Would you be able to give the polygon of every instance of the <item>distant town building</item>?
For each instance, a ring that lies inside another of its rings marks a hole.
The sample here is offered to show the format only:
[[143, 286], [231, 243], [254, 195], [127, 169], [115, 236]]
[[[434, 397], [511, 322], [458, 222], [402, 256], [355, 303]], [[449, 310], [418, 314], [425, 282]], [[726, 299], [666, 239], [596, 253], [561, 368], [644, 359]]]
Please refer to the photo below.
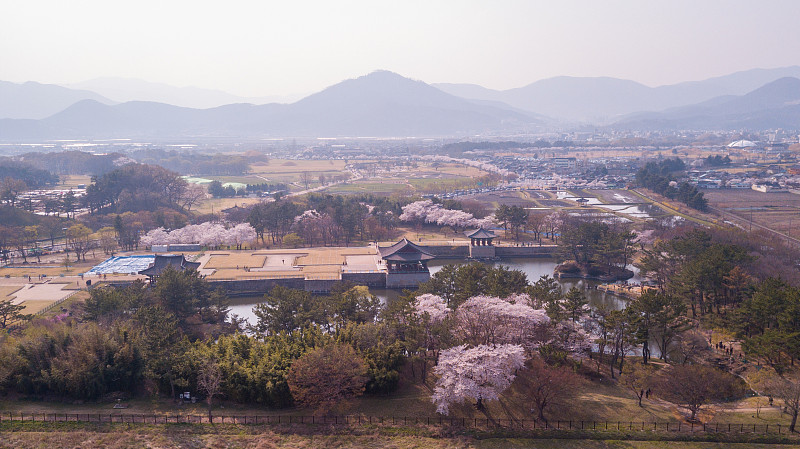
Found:
[[737, 140], [727, 145], [728, 148], [753, 148], [758, 146], [756, 143], [748, 140]]

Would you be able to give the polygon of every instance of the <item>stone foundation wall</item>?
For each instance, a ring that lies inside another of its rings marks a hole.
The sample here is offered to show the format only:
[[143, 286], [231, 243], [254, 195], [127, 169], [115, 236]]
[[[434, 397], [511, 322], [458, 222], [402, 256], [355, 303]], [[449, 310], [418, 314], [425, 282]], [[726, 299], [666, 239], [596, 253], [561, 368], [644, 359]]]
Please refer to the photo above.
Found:
[[558, 248], [554, 246], [547, 246], [517, 247], [497, 246], [495, 252], [497, 257], [501, 258], [508, 257], [539, 257], [548, 258], [555, 257], [558, 253]]
[[380, 287], [382, 288], [386, 286], [386, 272], [358, 273], [352, 273], [344, 272], [340, 275], [343, 281], [349, 281], [360, 285], [364, 285], [370, 287]]
[[425, 246], [419, 245], [424, 249], [440, 259], [463, 259], [469, 257], [469, 246]]
[[284, 287], [296, 289], [305, 289], [305, 280], [302, 278], [284, 278], [282, 279], [254, 279], [238, 280], [218, 281], [210, 280], [209, 283], [213, 289], [222, 288], [225, 293], [230, 296], [254, 296], [266, 294], [274, 287], [279, 285]]
[[430, 279], [430, 273], [426, 272], [421, 273], [388, 273], [386, 276], [386, 288], [416, 288], [421, 283]]
[[496, 255], [495, 246], [485, 245], [487, 246], [470, 246], [470, 257], [476, 259], [493, 259]]

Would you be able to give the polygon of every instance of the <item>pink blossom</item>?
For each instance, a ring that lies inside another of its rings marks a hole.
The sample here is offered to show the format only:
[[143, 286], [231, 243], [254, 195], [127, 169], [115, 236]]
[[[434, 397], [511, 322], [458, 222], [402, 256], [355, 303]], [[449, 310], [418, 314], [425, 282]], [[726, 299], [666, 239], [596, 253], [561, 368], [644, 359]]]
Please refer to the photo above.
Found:
[[423, 294], [418, 296], [415, 303], [415, 307], [417, 315], [422, 316], [428, 315], [431, 322], [436, 323], [443, 321], [448, 315], [450, 313], [450, 309], [446, 305], [446, 301], [439, 296], [431, 294]]
[[[535, 309], [523, 302], [512, 303], [497, 297], [485, 296], [476, 296], [469, 299], [459, 306], [455, 314], [455, 324], [454, 333], [465, 341], [474, 344], [489, 344], [512, 343], [516, 344], [531, 343], [533, 338], [540, 333], [538, 329], [551, 322], [544, 309]], [[525, 299], [521, 295], [514, 299]]]
[[399, 217], [401, 221], [433, 223], [442, 226], [459, 227], [463, 228], [470, 227], [487, 227], [495, 225], [494, 217], [490, 216], [482, 219], [477, 219], [471, 214], [463, 211], [446, 209], [439, 204], [435, 204], [430, 200], [424, 200], [411, 203], [403, 207], [403, 212]]
[[491, 346], [481, 345], [472, 348], [462, 345], [442, 351], [440, 355], [434, 372], [439, 376], [431, 399], [437, 407], [437, 412], [447, 415], [451, 404], [458, 403], [468, 400], [480, 401], [485, 400], [496, 400], [502, 392], [510, 386], [514, 379], [516, 371], [524, 366], [525, 361], [524, 350], [521, 346], [508, 344]]

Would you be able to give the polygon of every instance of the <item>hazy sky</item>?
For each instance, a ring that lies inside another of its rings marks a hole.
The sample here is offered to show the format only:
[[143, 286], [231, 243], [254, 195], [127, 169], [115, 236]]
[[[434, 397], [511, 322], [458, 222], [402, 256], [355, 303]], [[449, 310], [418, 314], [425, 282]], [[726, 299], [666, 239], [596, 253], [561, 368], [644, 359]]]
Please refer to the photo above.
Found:
[[467, 0], [321, 1], [151, 0], [0, 0], [0, 80], [19, 82], [72, 83], [104, 76], [130, 77], [177, 85], [220, 89], [243, 96], [277, 95], [314, 92], [344, 79], [383, 69], [428, 82], [474, 83], [497, 89], [516, 87], [556, 75], [609, 76], [632, 79], [652, 86], [705, 78], [757, 67], [769, 68], [800, 64], [800, 0], [628, 0], [541, 1]]

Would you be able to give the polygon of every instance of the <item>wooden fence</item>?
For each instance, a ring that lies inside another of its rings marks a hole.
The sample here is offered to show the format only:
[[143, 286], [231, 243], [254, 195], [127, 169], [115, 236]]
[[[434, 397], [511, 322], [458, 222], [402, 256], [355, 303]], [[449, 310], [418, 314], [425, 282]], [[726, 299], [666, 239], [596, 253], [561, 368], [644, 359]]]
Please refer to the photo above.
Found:
[[547, 422], [535, 419], [493, 419], [437, 417], [377, 416], [344, 415], [340, 416], [292, 415], [213, 415], [211, 422], [208, 414], [138, 414], [68, 413], [25, 413], [1, 412], [0, 422], [83, 422], [149, 424], [214, 423], [256, 425], [278, 425], [289, 424], [312, 425], [419, 425], [459, 427], [473, 429], [501, 429], [524, 430], [619, 432], [624, 431], [687, 433], [701, 432], [708, 433], [772, 435], [786, 435], [790, 433], [784, 424], [710, 423], [624, 421], [572, 421], [556, 420]]

